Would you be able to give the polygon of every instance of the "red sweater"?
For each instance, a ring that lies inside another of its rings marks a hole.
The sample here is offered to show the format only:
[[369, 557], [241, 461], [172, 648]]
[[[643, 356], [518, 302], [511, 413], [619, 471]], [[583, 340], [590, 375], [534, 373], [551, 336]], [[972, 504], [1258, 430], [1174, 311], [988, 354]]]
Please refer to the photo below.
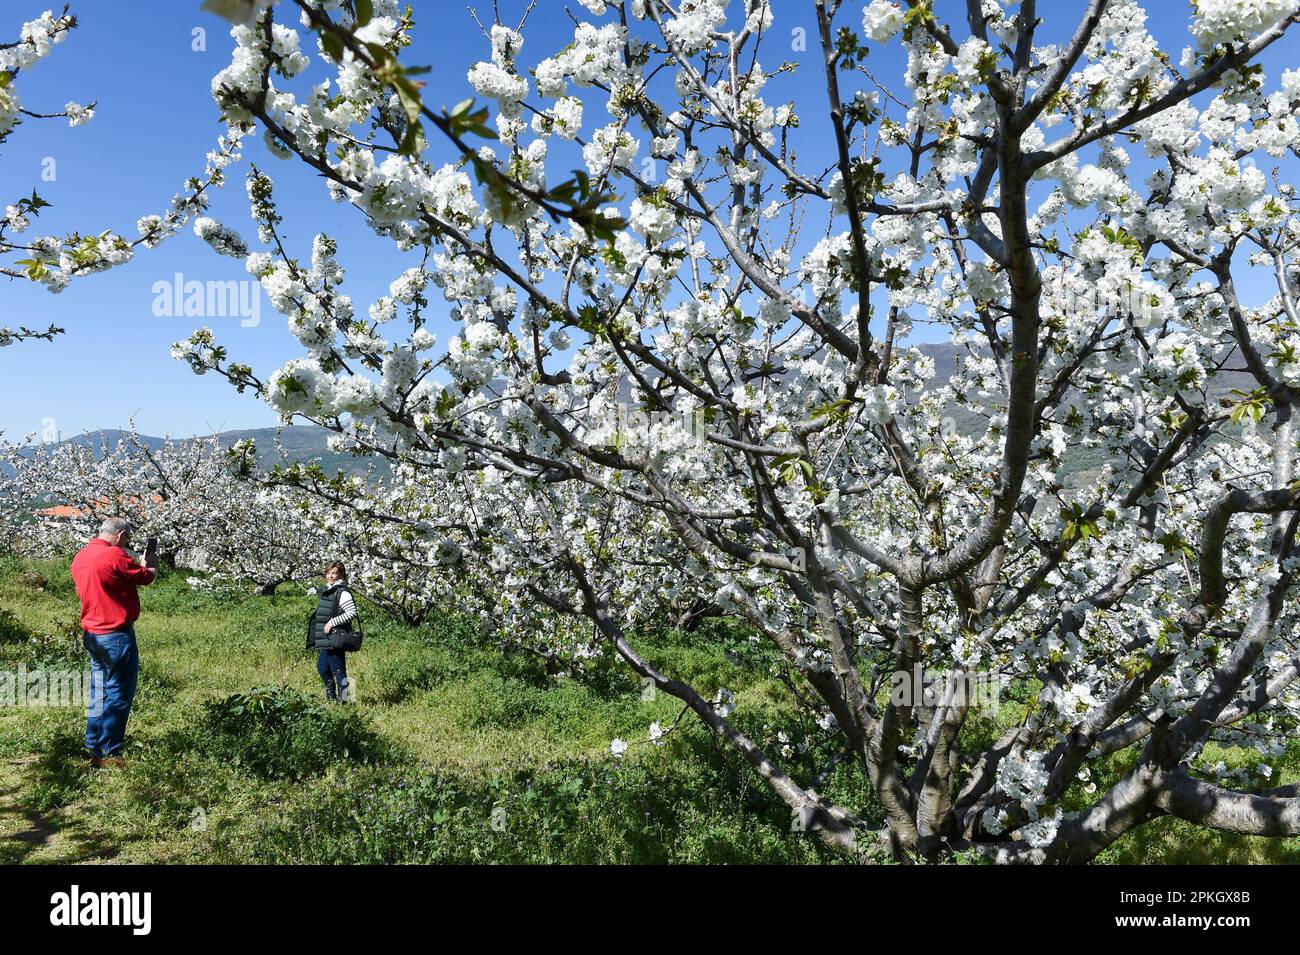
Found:
[[138, 564], [121, 549], [100, 538], [94, 538], [72, 560], [71, 572], [82, 605], [81, 624], [84, 630], [95, 635], [113, 632], [138, 619], [140, 610], [137, 586], [151, 584], [155, 578], [155, 572]]

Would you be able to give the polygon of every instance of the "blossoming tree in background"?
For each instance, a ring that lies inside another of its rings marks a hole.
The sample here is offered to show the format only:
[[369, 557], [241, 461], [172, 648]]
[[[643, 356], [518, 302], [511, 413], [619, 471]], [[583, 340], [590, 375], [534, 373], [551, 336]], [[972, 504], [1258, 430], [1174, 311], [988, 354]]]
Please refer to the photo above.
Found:
[[[224, 183], [224, 170], [239, 157], [239, 139], [223, 137], [208, 155], [204, 176], [187, 179], [184, 193], [176, 194], [167, 213], [142, 217], [137, 224], [137, 238], [129, 239], [112, 231], [86, 234], [76, 231], [63, 235], [30, 236], [26, 234], [48, 204], [35, 190], [8, 203], [0, 223], [0, 275], [43, 283], [52, 293], [64, 290], [74, 277], [100, 272], [129, 261], [138, 247], [153, 248], [178, 231], [193, 215], [207, 207], [206, 190]], [[67, 4], [58, 16], [47, 10], [39, 18], [23, 23], [17, 40], [0, 44], [0, 147], [24, 120], [66, 119], [73, 128], [93, 119], [96, 103], [85, 106], [70, 100], [59, 112], [36, 112], [24, 106], [17, 91], [22, 74], [38, 65], [79, 25]], [[0, 325], [0, 347], [28, 339], [51, 339], [64, 331], [54, 324], [43, 330], [20, 325], [16, 328]]]
[[[526, 24], [490, 24], [491, 55], [468, 74], [477, 96], [495, 104], [438, 109], [401, 58], [426, 4], [409, 16], [390, 0], [224, 0], [237, 49], [212, 91], [233, 129], [260, 128], [275, 151], [298, 158], [415, 264], [363, 311], [346, 294], [335, 241], [318, 235], [307, 264], [281, 243], [271, 178], [254, 170], [247, 184], [262, 247], [245, 258], [305, 351], [267, 377], [233, 359], [206, 328], [176, 347], [176, 356], [338, 433], [341, 446], [390, 459], [440, 501], [481, 610], [514, 632], [559, 633], [547, 620], [580, 620], [649, 685], [674, 696], [751, 764], [805, 828], [848, 854], [884, 843], [899, 857], [928, 858], [967, 848], [1004, 862], [1087, 861], [1130, 830], [1162, 816], [1263, 836], [1300, 833], [1300, 793], [1269, 787], [1269, 760], [1295, 731], [1300, 503], [1293, 412], [1300, 384], [1294, 168], [1300, 71], [1267, 77], [1254, 61], [1300, 19], [1294, 0], [1200, 0], [1190, 12], [1191, 43], [1178, 54], [1159, 49], [1135, 0], [1041, 3], [807, 0], [803, 12], [817, 25], [801, 63], [789, 63], [790, 37], [768, 0], [581, 0], [590, 15], [561, 52], [521, 62]], [[638, 648], [637, 625], [661, 612], [702, 606], [740, 617], [770, 649], [817, 732], [826, 768], [809, 767], [747, 726], [745, 698], [656, 669]], [[1006, 679], [1029, 695], [993, 718], [973, 701], [968, 675]], [[863, 59], [880, 44], [903, 45], [903, 76], [867, 75]], [[440, 349], [426, 327], [434, 294], [448, 302], [459, 331]], [[1256, 754], [1231, 782], [1204, 755], [1210, 742]], [[862, 770], [871, 790], [825, 796], [836, 765]], [[917, 347], [920, 324], [945, 332], [953, 358], [938, 376], [934, 349]], [[300, 89], [292, 82], [309, 63], [304, 36], [336, 75]], [[817, 94], [785, 105], [769, 99], [792, 70]], [[927, 696], [895, 678], [919, 670], [957, 674]], [[243, 255], [243, 240], [216, 222], [205, 230], [218, 251]], [[805, 162], [814, 136], [831, 145], [827, 167]]]
[[157, 536], [160, 556], [167, 565], [203, 572], [203, 587], [246, 588], [267, 596], [284, 584], [316, 585], [328, 560], [345, 560], [353, 587], [406, 622], [419, 624], [434, 607], [446, 607], [460, 596], [454, 581], [430, 571], [458, 560], [460, 550], [436, 516], [463, 508], [459, 502], [445, 501], [406, 475], [391, 479], [372, 474], [327, 476], [319, 466], [285, 463], [269, 469], [256, 462], [251, 441], [224, 448], [216, 438], [168, 439], [157, 445], [134, 432], [51, 444], [0, 442], [0, 472], [7, 477], [0, 492], [0, 528], [8, 551], [44, 558], [67, 557], [95, 535], [106, 516], [127, 516], [135, 522], [137, 542]]
[[272, 593], [283, 582], [306, 582], [318, 574], [327, 556], [321, 522], [307, 505], [321, 509], [317, 500], [255, 485], [238, 477], [227, 450], [214, 439], [169, 440], [155, 447], [133, 431], [119, 437], [46, 444], [0, 442], [0, 466], [7, 475], [4, 496], [9, 525], [5, 529], [23, 553], [43, 557], [68, 556], [96, 534], [104, 517], [127, 516], [135, 523], [137, 542], [150, 535], [159, 538], [159, 553], [167, 564], [208, 572], [210, 585], [250, 586], [262, 593]]
[[460, 546], [455, 537], [470, 534], [470, 528], [447, 516], [465, 513], [469, 490], [447, 481], [429, 482], [420, 473], [400, 467], [391, 475], [327, 473], [317, 465], [291, 464], [266, 472], [256, 468], [251, 441], [235, 448], [241, 479], [262, 486], [271, 497], [297, 509], [304, 519], [322, 530], [310, 576], [318, 576], [328, 560], [345, 560], [351, 585], [407, 625], [420, 625], [433, 611], [463, 604], [470, 590], [457, 576], [443, 571], [460, 561]]

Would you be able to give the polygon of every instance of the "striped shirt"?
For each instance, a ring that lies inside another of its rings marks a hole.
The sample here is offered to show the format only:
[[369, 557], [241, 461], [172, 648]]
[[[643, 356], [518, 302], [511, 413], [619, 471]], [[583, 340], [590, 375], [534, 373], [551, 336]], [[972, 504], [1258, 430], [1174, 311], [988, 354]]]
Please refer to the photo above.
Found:
[[[344, 589], [340, 595], [339, 604], [339, 613], [327, 622], [333, 629], [356, 618], [358, 612], [353, 598], [349, 589]], [[333, 585], [334, 587], [341, 586], [343, 582]], [[333, 588], [326, 588], [326, 593]]]

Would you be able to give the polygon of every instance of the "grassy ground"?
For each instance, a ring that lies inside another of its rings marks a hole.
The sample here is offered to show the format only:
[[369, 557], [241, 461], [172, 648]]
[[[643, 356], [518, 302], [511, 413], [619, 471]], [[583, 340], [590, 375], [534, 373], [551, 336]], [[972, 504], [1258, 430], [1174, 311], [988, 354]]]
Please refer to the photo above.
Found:
[[[311, 599], [288, 593], [269, 598], [194, 592], [176, 572], [145, 591], [138, 631], [143, 671], [128, 734], [129, 768], [119, 772], [92, 772], [81, 757], [84, 715], [78, 708], [0, 707], [0, 862], [117, 861], [123, 862], [742, 861], [821, 861], [825, 855], [813, 840], [789, 830], [789, 814], [743, 766], [686, 717], [661, 749], [646, 742], [649, 723], [673, 724], [682, 707], [666, 695], [643, 700], [640, 685], [618, 667], [597, 667], [586, 681], [549, 677], [535, 656], [504, 653], [455, 620], [437, 619], [413, 630], [368, 610], [366, 648], [348, 659], [360, 700], [355, 707], [325, 708], [312, 654], [302, 651], [302, 622]], [[85, 664], [77, 627], [77, 601], [65, 564], [0, 562], [0, 669], [80, 670]], [[779, 723], [775, 692], [759, 668], [730, 661], [711, 641], [673, 637], [646, 641], [651, 658], [710, 687], [732, 687], [755, 719]], [[623, 761], [610, 757], [609, 742], [616, 737], [634, 742]], [[46, 579], [42, 590], [27, 578], [34, 573]]]
[[[313, 656], [301, 650], [302, 622], [311, 599], [288, 593], [265, 599], [193, 591], [176, 572], [146, 591], [138, 631], [142, 656], [141, 682], [128, 737], [130, 765], [125, 771], [92, 772], [81, 757], [84, 716], [78, 708], [0, 707], [0, 862], [832, 862], [815, 840], [791, 830], [789, 813], [750, 771], [686, 716], [661, 748], [645, 742], [649, 723], [674, 724], [682, 707], [668, 696], [643, 700], [640, 685], [616, 665], [597, 665], [583, 681], [550, 678], [533, 656], [503, 653], [456, 619], [434, 619], [420, 628], [406, 628], [372, 609], [366, 614], [367, 644], [348, 661], [360, 697], [357, 706], [324, 708]], [[737, 716], [748, 730], [776, 747], [779, 732], [796, 748], [815, 732], [786, 710], [761, 650], [711, 621], [702, 633], [643, 633], [637, 645], [653, 662], [709, 691], [724, 685], [737, 693]], [[75, 594], [64, 563], [0, 562], [0, 671], [83, 668]], [[1217, 836], [1165, 821], [1129, 836], [1104, 857], [1109, 862], [1300, 861], [1300, 841]], [[857, 769], [842, 765], [823, 787], [829, 796], [863, 808], [865, 787]], [[615, 737], [634, 742], [623, 761], [611, 758], [608, 744]], [[997, 721], [970, 730], [993, 734]], [[811, 746], [806, 757], [811, 767], [821, 758]], [[865, 799], [867, 817], [879, 811]]]

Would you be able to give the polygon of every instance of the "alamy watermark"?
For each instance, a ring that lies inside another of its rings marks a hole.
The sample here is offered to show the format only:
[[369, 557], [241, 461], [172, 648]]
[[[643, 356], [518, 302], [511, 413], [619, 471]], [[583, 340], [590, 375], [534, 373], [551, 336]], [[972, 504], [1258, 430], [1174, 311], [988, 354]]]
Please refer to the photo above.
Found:
[[57, 927], [69, 927], [88, 926], [92, 927], [117, 926], [130, 928], [135, 936], [150, 935], [152, 923], [152, 893], [147, 891], [82, 891], [79, 885], [73, 884], [67, 892], [55, 892], [50, 898], [51, 909], [49, 919], [51, 925]]
[[85, 708], [89, 716], [97, 716], [102, 712], [104, 693], [94, 691], [101, 688], [102, 679], [88, 669], [81, 671], [51, 670], [42, 668], [29, 669], [21, 662], [16, 670], [0, 671], [0, 707], [72, 707]]
[[1172, 300], [1162, 297], [1152, 289], [1130, 284], [1117, 288], [1103, 285], [1097, 282], [1079, 282], [1076, 277], [1061, 274], [1052, 290], [1060, 307], [1068, 310], [1069, 314], [1081, 316], [1092, 315], [1098, 317], [1105, 315], [1115, 319], [1127, 318], [1136, 329], [1144, 329], [1160, 323], [1176, 315]]
[[212, 318], [238, 317], [242, 327], [255, 327], [260, 324], [261, 300], [261, 288], [258, 282], [251, 280], [187, 280], [179, 271], [172, 278], [154, 282], [151, 289], [154, 295], [151, 312], [157, 317]]
[[666, 430], [684, 435], [689, 442], [704, 443], [709, 429], [703, 409], [659, 410], [647, 410], [641, 407], [621, 403], [616, 405], [615, 416], [616, 435], [622, 438], [635, 436], [647, 441]]
[[917, 663], [910, 671], [902, 670], [892, 673], [890, 681], [890, 703], [895, 706], [924, 707], [964, 705], [986, 714], [995, 714], [1000, 704], [1002, 694], [1011, 681], [1005, 674], [991, 672], [958, 670], [938, 671], [927, 670]]

